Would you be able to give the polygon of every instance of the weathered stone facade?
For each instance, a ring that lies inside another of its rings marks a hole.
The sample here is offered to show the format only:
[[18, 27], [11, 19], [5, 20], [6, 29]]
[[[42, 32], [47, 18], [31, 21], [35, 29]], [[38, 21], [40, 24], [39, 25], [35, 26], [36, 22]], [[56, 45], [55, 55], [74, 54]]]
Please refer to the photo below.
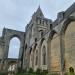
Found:
[[[24, 46], [24, 39], [25, 33], [23, 32], [18, 31], [10, 29], [4, 28], [3, 30], [2, 37], [0, 39], [0, 66], [1, 64], [0, 68], [3, 70], [7, 70], [8, 64], [7, 66], [8, 62], [8, 55], [10, 42], [12, 38], [17, 37], [20, 41], [20, 47], [19, 56], [18, 61], [19, 59], [18, 67], [21, 67], [22, 65], [23, 52], [24, 48], [23, 50]], [[11, 59], [12, 61], [12, 58]]]
[[61, 12], [58, 13], [57, 19], [53, 22], [52, 21], [52, 20], [45, 18], [40, 8], [40, 6], [37, 10], [33, 15], [31, 20], [27, 26], [26, 27], [25, 45], [24, 51], [23, 68], [33, 68], [36, 72], [37, 68], [43, 69], [41, 70], [45, 70], [48, 69], [50, 73], [51, 72], [58, 72], [62, 73], [66, 71], [68, 71], [69, 68], [72, 67], [75, 69], [75, 64], [74, 66], [75, 60], [75, 54], [74, 56], [75, 52], [74, 50], [75, 48], [75, 37], [74, 39], [75, 31], [75, 21], [74, 23], [75, 19], [75, 2], [72, 6], [65, 11]]
[[[31, 21], [27, 24], [25, 32], [20, 32], [16, 31], [16, 33], [13, 29], [13, 31], [9, 30], [11, 32], [7, 32], [10, 34], [5, 33], [3, 33], [5, 36], [5, 38], [0, 38], [3, 39], [3, 40], [0, 45], [0, 52], [1, 50], [0, 57], [1, 55], [0, 59], [2, 59], [6, 57], [2, 54], [6, 53], [7, 54], [6, 48], [7, 49], [8, 49], [6, 45], [9, 45], [10, 38], [13, 38], [11, 37], [16, 36], [20, 38], [22, 43], [20, 44], [22, 45], [21, 48], [22, 51], [21, 52], [20, 59], [22, 59], [21, 62], [23, 59], [22, 66], [20, 66], [24, 69], [33, 68], [35, 72], [38, 68], [39, 68], [43, 70], [48, 70], [50, 72], [57, 72], [62, 73], [66, 71], [68, 71], [69, 67], [73, 67], [75, 70], [75, 50], [74, 52], [75, 46], [75, 2], [72, 6], [65, 11], [61, 12], [58, 13], [57, 18], [54, 22], [50, 19], [45, 18], [40, 8], [40, 6], [37, 10], [32, 16], [32, 17]], [[7, 36], [5, 35], [7, 34]], [[16, 35], [13, 35], [14, 34]]]

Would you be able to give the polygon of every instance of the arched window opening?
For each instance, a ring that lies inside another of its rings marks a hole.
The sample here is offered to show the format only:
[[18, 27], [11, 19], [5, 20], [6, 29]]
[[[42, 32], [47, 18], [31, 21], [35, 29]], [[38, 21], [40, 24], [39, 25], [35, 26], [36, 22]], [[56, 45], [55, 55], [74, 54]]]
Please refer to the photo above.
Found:
[[38, 18], [37, 20], [37, 24], [41, 24], [41, 19]]
[[54, 25], [50, 24], [50, 28], [52, 31], [53, 26]]
[[19, 54], [20, 46], [20, 40], [16, 37], [15, 37], [10, 40], [8, 55], [8, 58], [19, 58]]
[[38, 51], [36, 51], [35, 63], [36, 66], [38, 63]]
[[43, 30], [38, 31], [40, 32], [40, 37], [42, 38], [44, 33]]
[[42, 51], [42, 55], [43, 65], [46, 65], [46, 47], [44, 46]]

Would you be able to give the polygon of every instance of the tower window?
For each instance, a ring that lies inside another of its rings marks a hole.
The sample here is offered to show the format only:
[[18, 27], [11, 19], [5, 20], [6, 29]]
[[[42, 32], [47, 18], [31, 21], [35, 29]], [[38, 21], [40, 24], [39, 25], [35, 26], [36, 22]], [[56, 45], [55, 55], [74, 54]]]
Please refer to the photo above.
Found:
[[43, 35], [43, 31], [41, 31], [41, 38]]
[[39, 20], [40, 22], [41, 25], [41, 20]]
[[35, 38], [35, 42], [37, 42], [37, 38]]
[[41, 19], [37, 19], [37, 23], [40, 24], [41, 24]]
[[54, 28], [53, 27], [51, 23], [50, 25], [50, 29]]
[[43, 21], [43, 26], [44, 24], [44, 19]]

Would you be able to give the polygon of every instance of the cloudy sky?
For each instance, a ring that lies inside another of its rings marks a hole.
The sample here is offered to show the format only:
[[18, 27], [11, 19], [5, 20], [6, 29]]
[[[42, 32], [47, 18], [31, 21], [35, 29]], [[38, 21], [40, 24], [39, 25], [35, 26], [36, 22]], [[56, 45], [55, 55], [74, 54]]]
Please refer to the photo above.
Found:
[[34, 10], [35, 12], [40, 4], [40, 6], [45, 16], [46, 17], [53, 20], [56, 19], [58, 11], [59, 12], [65, 10], [72, 4], [75, 0], [0, 0], [0, 37], [2, 32], [3, 27], [4, 27], [17, 30], [21, 31], [25, 31], [25, 27], [30, 20], [32, 15], [34, 12]]
[[0, 0], [0, 37], [2, 33], [2, 30], [4, 27], [12, 29], [21, 31], [25, 31], [25, 27], [30, 20], [32, 16], [32, 15], [34, 12], [34, 10], [35, 12], [40, 4], [40, 6], [45, 16], [46, 17], [50, 19], [55, 20], [57, 16], [57, 14], [58, 12], [66, 10], [69, 6], [73, 4], [74, 1], [75, 3], [75, 0]]

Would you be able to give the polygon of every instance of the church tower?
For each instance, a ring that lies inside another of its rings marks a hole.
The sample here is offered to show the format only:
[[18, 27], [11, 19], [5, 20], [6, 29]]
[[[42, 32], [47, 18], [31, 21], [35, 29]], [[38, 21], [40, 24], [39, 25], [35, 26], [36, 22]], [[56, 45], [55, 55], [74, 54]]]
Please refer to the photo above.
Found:
[[52, 20], [45, 18], [40, 7], [40, 5], [37, 10], [36, 9], [36, 13], [35, 11], [33, 15], [32, 14], [32, 18], [29, 23], [30, 24], [27, 24], [26, 28], [26, 32], [24, 33], [26, 33], [25, 37], [26, 35], [25, 40], [25, 47], [26, 45], [25, 50], [25, 56], [23, 57], [27, 57], [23, 60], [27, 61], [27, 64], [25, 65], [29, 65], [30, 63], [29, 64], [30, 60], [29, 61], [30, 57], [29, 55], [28, 57], [29, 53], [30, 51], [31, 53], [31, 49], [32, 51], [35, 44], [36, 42], [37, 44], [37, 41], [41, 39], [44, 35], [45, 34], [49, 31], [50, 31], [50, 25], [52, 24]]

